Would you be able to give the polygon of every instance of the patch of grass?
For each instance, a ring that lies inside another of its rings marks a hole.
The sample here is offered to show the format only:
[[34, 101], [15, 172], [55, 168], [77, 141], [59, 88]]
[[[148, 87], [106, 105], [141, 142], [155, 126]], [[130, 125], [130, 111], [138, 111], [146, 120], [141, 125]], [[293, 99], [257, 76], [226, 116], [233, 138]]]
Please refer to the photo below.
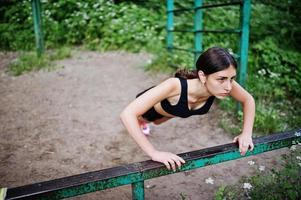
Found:
[[45, 56], [38, 57], [35, 52], [30, 52], [26, 53], [23, 53], [16, 59], [10, 64], [9, 69], [9, 73], [16, 76], [22, 75], [23, 73], [35, 70], [38, 70], [42, 68], [48, 67], [50, 64], [49, 59]]
[[180, 195], [181, 200], [186, 200], [187, 198], [187, 194], [186, 194], [183, 192], [181, 192]]
[[[258, 171], [257, 175], [250, 177], [245, 177], [240, 180], [238, 184], [220, 187], [215, 194], [215, 200], [220, 200], [224, 199], [231, 200], [242, 200], [246, 199], [263, 200], [271, 200], [269, 199], [277, 200], [288, 199], [293, 200], [301, 198], [301, 145], [294, 145], [289, 149], [291, 149], [290, 153], [282, 156], [283, 163], [284, 163], [281, 169], [273, 169], [270, 171]], [[244, 184], [249, 184], [251, 188], [243, 188]]]
[[37, 71], [41, 69], [48, 69], [52, 67], [53, 65], [53, 61], [58, 60], [60, 60], [66, 58], [71, 57], [71, 49], [67, 47], [62, 47], [62, 48], [47, 52], [45, 52], [42, 56], [38, 57], [36, 53], [37, 52], [29, 52], [21, 53], [21, 55], [10, 64], [9, 67], [8, 72], [13, 75], [16, 76], [22, 75], [24, 73], [32, 71]]
[[53, 52], [53, 54], [50, 54], [50, 59], [53, 60], [60, 60], [66, 58], [70, 58], [71, 56], [71, 48], [67, 47], [62, 47], [58, 49]]

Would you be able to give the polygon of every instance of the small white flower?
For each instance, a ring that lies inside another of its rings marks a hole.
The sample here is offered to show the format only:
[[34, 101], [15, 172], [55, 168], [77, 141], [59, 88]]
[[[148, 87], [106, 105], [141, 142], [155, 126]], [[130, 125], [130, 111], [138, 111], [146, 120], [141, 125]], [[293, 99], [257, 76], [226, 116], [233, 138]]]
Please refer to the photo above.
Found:
[[228, 50], [228, 52], [232, 55], [234, 55], [233, 51], [230, 47]]
[[252, 160], [247, 162], [249, 163], [248, 164], [252, 166], [253, 165], [256, 163]]
[[264, 171], [265, 170], [265, 166], [259, 166], [259, 171]]
[[244, 183], [243, 186], [244, 189], [251, 189], [252, 187], [253, 186], [249, 183]]
[[301, 160], [301, 156], [296, 156], [296, 159]]
[[301, 137], [301, 132], [295, 132], [295, 136], [299, 137], [300, 135]]
[[292, 145], [290, 149], [291, 151], [295, 151], [296, 150], [296, 146], [294, 145]]
[[89, 15], [88, 17], [87, 13], [83, 13], [83, 16], [84, 20], [89, 20]]
[[265, 75], [267, 73], [265, 69], [262, 69], [258, 71], [258, 74], [261, 75]]
[[214, 184], [214, 180], [210, 177], [208, 178], [204, 181], [208, 184]]
[[279, 77], [280, 75], [276, 73], [272, 72], [270, 72], [269, 76], [271, 77], [269, 78]]

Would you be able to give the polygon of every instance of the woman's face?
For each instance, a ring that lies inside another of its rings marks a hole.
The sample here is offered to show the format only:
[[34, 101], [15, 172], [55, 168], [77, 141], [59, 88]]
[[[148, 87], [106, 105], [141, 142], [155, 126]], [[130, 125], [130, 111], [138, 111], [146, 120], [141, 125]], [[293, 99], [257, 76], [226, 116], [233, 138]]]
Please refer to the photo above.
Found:
[[236, 76], [236, 70], [231, 64], [227, 69], [220, 71], [214, 73], [206, 76], [206, 81], [205, 86], [206, 84], [207, 89], [211, 94], [219, 99], [222, 99], [229, 95], [230, 92], [232, 88], [232, 83]]

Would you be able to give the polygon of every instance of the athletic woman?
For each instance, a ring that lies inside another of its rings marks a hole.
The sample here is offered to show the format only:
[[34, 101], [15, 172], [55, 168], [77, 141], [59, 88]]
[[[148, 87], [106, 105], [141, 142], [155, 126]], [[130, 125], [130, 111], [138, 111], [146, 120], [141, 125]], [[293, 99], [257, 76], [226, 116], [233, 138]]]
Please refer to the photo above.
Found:
[[177, 117], [186, 118], [193, 115], [201, 115], [208, 112], [215, 98], [223, 99], [227, 96], [231, 96], [236, 100], [242, 104], [243, 112], [243, 125], [241, 134], [235, 137], [233, 142], [238, 142], [241, 155], [245, 155], [248, 149], [253, 150], [254, 146], [252, 140], [252, 134], [255, 112], [255, 103], [253, 97], [235, 81], [237, 65], [236, 61], [230, 53], [224, 49], [219, 47], [212, 47], [201, 54], [196, 63], [196, 70], [192, 71], [178, 71], [173, 78], [168, 79], [158, 85], [138, 94], [136, 99], [125, 108], [120, 115], [122, 121], [127, 130], [142, 149], [152, 160], [163, 163], [169, 169], [176, 170], [176, 166], [180, 167], [185, 161], [180, 157], [173, 153], [156, 150], [146, 137], [149, 132], [148, 123], [160, 124], [172, 118]]

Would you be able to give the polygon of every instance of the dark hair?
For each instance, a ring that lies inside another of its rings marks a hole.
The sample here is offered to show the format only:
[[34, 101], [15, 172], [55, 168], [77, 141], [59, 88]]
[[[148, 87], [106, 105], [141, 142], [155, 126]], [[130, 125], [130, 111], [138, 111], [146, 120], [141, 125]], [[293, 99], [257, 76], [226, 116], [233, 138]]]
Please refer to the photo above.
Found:
[[237, 68], [237, 64], [233, 56], [226, 50], [220, 47], [211, 47], [201, 54], [197, 60], [196, 65], [196, 70], [180, 70], [175, 73], [175, 77], [187, 79], [191, 79], [198, 78], [198, 71], [202, 70], [206, 76], [207, 75], [226, 69], [231, 65], [235, 68]]

